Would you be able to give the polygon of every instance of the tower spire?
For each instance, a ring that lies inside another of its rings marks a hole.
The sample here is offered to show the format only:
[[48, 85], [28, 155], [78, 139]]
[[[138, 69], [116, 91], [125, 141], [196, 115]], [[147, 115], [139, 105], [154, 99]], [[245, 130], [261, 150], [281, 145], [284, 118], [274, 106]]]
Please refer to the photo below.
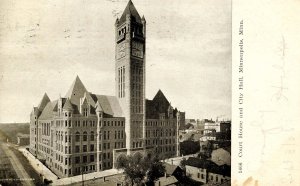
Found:
[[122, 23], [126, 21], [126, 16], [129, 15], [133, 18], [135, 22], [142, 23], [142, 20], [134, 5], [131, 0], [129, 0], [127, 5], [123, 12], [122, 16], [120, 17], [119, 22]]

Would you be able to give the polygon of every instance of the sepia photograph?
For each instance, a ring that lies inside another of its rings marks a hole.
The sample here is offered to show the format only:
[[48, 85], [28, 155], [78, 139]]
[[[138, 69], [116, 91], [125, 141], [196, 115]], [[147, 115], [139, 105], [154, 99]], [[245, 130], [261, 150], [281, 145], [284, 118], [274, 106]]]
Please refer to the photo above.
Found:
[[165, 186], [169, 185], [188, 186], [192, 185], [223, 186], [231, 185], [232, 58], [232, 0], [191, 0], [187, 1], [173, 0], [81, 0], [27, 1], [5, 0], [0, 3], [0, 185], [88, 185], [119, 186], [134, 185]]

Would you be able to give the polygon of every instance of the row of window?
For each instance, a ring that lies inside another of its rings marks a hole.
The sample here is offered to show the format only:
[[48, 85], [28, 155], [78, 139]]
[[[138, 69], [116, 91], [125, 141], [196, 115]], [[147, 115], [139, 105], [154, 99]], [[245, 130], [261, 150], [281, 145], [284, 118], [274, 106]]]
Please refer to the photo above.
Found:
[[[146, 130], [146, 137], [161, 137], [175, 136], [176, 134], [176, 129], [172, 128], [173, 129], [160, 129], [152, 130], [152, 136], [151, 135], [151, 130]], [[159, 135], [160, 133], [160, 136]]]
[[[56, 120], [56, 128], [63, 127], [73, 127], [71, 126], [78, 127], [96, 127], [96, 121], [94, 120], [72, 120], [74, 121], [68, 120]], [[124, 121], [105, 121], [107, 120], [103, 121], [103, 125], [104, 127], [109, 126], [119, 126], [123, 127], [124, 125]], [[50, 123], [42, 123], [42, 135], [50, 135]], [[102, 126], [102, 122], [100, 120], [100, 127]], [[53, 127], [52, 123], [51, 126], [52, 127]], [[36, 132], [35, 133], [36, 135]]]
[[[76, 156], [74, 159], [75, 164], [84, 163], [91, 163], [96, 161], [95, 156], [96, 155], [92, 154], [88, 156], [86, 155], [80, 156]], [[99, 155], [99, 161], [102, 161], [111, 160], [112, 156], [112, 153], [110, 152], [106, 152], [108, 153], [103, 153]], [[71, 166], [71, 162], [70, 158], [66, 158], [65, 161], [65, 165], [69, 164], [68, 163], [68, 161]], [[88, 158], [89, 156], [89, 160]]]
[[[91, 152], [95, 151], [95, 145], [94, 144], [90, 144], [90, 146], [89, 151], [93, 151]], [[80, 147], [81, 146], [77, 145], [75, 147], [75, 153], [80, 153]], [[87, 146], [88, 145], [83, 145], [82, 148], [82, 152], [87, 152], [88, 151]]]
[[50, 149], [44, 146], [39, 144], [38, 147], [40, 148], [38, 149], [45, 153], [49, 153], [48, 154], [50, 153]]
[[175, 152], [176, 148], [176, 147], [172, 145], [170, 146], [160, 147], [156, 148], [156, 152], [158, 153], [169, 152]]
[[133, 148], [143, 147], [142, 146], [142, 142], [133, 142], [132, 144]]
[[[96, 170], [96, 165], [88, 165], [90, 166], [85, 165], [87, 166], [76, 167], [75, 170], [74, 174], [77, 175], [82, 173], [91, 172]], [[70, 170], [69, 173], [70, 175]], [[65, 172], [66, 174], [66, 171]]]
[[160, 126], [161, 127], [169, 126], [176, 127], [176, 122], [175, 120], [171, 121], [173, 120], [169, 121], [146, 121], [146, 126], [156, 127]]
[[64, 147], [62, 144], [56, 143], [56, 150], [59, 151], [63, 153], [64, 152], [66, 154], [71, 154], [72, 153], [71, 148], [71, 146], [65, 146], [65, 151], [63, 151]]
[[157, 139], [152, 139], [154, 140], [147, 139], [146, 141], [146, 145], [164, 145], [171, 144], [175, 144], [175, 138], [171, 138], [173, 139], [164, 139], [166, 140], [160, 139], [161, 140]]
[[[75, 134], [75, 141], [78, 142], [79, 142], [81, 137], [81, 133], [77, 131]], [[89, 139], [90, 141], [94, 141], [95, 139], [95, 135], [94, 131], [91, 131], [89, 135]], [[82, 135], [82, 141], [87, 141], [88, 139], [88, 134], [85, 130]]]
[[81, 156], [76, 156], [75, 158], [75, 162], [76, 164], [81, 163], [88, 163], [96, 161], [95, 160], [95, 155], [91, 154], [93, 155], [89, 155], [89, 162], [88, 160], [88, 156], [84, 155], [83, 157], [82, 155], [82, 162], [81, 160]]
[[[111, 145], [109, 144], [111, 143], [103, 143], [103, 149], [101, 149], [101, 144], [99, 144], [99, 148], [100, 152], [102, 150], [110, 150]], [[125, 143], [123, 142], [115, 142], [115, 144], [114, 148], [116, 149], [121, 148], [125, 148]]]
[[[119, 126], [123, 127], [124, 125], [124, 121], [108, 121], [104, 120], [103, 123], [103, 125], [104, 127], [109, 126], [107, 127], [112, 126]], [[100, 128], [101, 126], [101, 120], [100, 122]]]
[[49, 136], [50, 134], [50, 123], [41, 123], [42, 125], [42, 135], [46, 135]]

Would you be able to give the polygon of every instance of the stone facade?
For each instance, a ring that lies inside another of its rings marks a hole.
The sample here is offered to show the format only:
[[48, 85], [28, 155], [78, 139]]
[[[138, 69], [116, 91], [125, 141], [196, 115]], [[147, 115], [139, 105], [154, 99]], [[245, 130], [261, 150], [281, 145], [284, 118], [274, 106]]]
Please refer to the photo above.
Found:
[[139, 153], [143, 155], [157, 153], [163, 158], [176, 156], [179, 152], [178, 132], [180, 127], [184, 125], [185, 117], [185, 113], [173, 108], [160, 89], [153, 100], [145, 100], [145, 65], [146, 21], [144, 17], [140, 17], [131, 1], [130, 0], [122, 15], [115, 23], [116, 31], [116, 54], [115, 77], [116, 92], [115, 96], [99, 95], [88, 92], [78, 76], [65, 96], [53, 101], [51, 101], [45, 93], [38, 107], [34, 107], [30, 116], [30, 152], [42, 161], [59, 177], [67, 177], [87, 173], [109, 169], [113, 168], [118, 158], [125, 155], [134, 155]]

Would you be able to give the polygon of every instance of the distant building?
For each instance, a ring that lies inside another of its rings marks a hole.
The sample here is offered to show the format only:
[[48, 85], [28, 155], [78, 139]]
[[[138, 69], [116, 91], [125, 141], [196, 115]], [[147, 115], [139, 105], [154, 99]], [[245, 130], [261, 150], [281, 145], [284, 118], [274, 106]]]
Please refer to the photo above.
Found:
[[199, 159], [199, 158], [190, 157], [186, 162], [186, 174], [193, 180], [201, 182], [205, 184], [211, 183], [212, 184], [218, 184], [229, 183], [230, 186], [230, 180], [231, 170], [230, 166], [226, 165], [219, 166], [213, 162], [208, 160]]
[[27, 134], [18, 133], [17, 136], [17, 144], [21, 146], [25, 146], [30, 144], [30, 136], [31, 135]]
[[213, 150], [211, 154], [211, 161], [215, 163], [220, 166], [220, 165], [224, 165], [225, 164], [230, 166], [231, 164], [231, 156], [230, 152], [229, 152], [223, 148], [219, 148], [214, 150]]
[[184, 126], [185, 118], [185, 113], [178, 110], [172, 106], [160, 89], [151, 101], [145, 98], [145, 87], [146, 81], [145, 70], [145, 59], [146, 21], [144, 17], [141, 18], [131, 1], [130, 0], [121, 17], [116, 20], [115, 25], [115, 43], [116, 49], [115, 60], [115, 82], [116, 92], [114, 96], [100, 95], [89, 92], [77, 76], [75, 80], [65, 97], [60, 97], [52, 102], [45, 93], [38, 107], [34, 107], [30, 116], [30, 152], [40, 159], [44, 160], [46, 164], [54, 173], [60, 177], [67, 177], [87, 173], [109, 169], [113, 168], [118, 159], [123, 156], [131, 154], [160, 154], [164, 157], [173, 157], [179, 155], [179, 151], [178, 130]]
[[216, 133], [221, 132], [230, 132], [231, 130], [231, 121], [226, 121], [216, 122], [212, 121], [208, 121], [204, 123], [204, 134], [211, 133], [213, 131], [218, 132]]
[[154, 181], [154, 185], [157, 186], [173, 186], [177, 184], [178, 183], [179, 183], [177, 179], [173, 176], [169, 176], [171, 177], [162, 177]]
[[184, 171], [177, 165], [173, 165], [166, 163], [164, 163], [165, 171], [166, 176], [174, 176], [177, 180], [181, 180], [184, 176]]

